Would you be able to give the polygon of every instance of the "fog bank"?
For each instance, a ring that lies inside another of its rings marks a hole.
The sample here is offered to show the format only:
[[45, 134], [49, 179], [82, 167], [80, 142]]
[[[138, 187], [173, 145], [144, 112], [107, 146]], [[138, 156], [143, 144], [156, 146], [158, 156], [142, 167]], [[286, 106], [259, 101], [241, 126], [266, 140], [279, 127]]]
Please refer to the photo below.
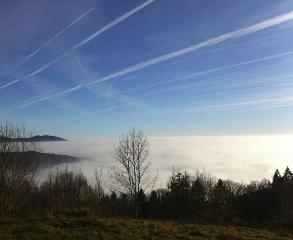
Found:
[[[173, 168], [183, 170], [185, 169], [192, 174], [197, 170], [204, 170], [219, 178], [227, 178], [238, 181], [248, 182], [251, 180], [259, 180], [263, 178], [271, 178], [274, 171], [277, 168], [283, 171], [287, 165], [292, 167], [293, 163], [293, 135], [258, 135], [254, 136], [205, 136], [183, 137], [150, 137], [150, 157], [153, 163], [153, 169], [158, 170], [160, 179], [158, 185], [164, 186]], [[111, 138], [98, 138], [96, 139], [90, 139], [74, 140], [66, 142], [51, 142], [41, 143], [41, 149], [45, 152], [70, 155], [78, 157], [82, 159], [80, 162], [67, 164], [69, 168], [80, 169], [88, 176], [91, 177], [95, 169], [102, 167], [104, 168], [104, 174], [107, 175], [108, 169], [116, 163], [113, 154], [113, 148], [117, 143], [117, 139]], [[57, 166], [60, 168], [64, 166]]]

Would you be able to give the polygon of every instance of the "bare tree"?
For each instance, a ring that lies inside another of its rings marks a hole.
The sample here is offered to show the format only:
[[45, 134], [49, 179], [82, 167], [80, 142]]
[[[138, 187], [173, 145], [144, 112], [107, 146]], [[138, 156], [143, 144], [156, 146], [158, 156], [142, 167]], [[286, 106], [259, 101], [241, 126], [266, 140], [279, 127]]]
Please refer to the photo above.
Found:
[[129, 132], [119, 138], [119, 144], [114, 149], [114, 153], [115, 157], [119, 164], [117, 167], [112, 168], [112, 177], [114, 181], [116, 186], [121, 190], [129, 194], [135, 205], [136, 211], [136, 217], [138, 213], [137, 204], [137, 199], [139, 191], [141, 190], [145, 191], [154, 186], [156, 182], [157, 178], [157, 174], [154, 174], [151, 168], [152, 162], [148, 159], [149, 153], [149, 144], [147, 138], [141, 130], [131, 129]]
[[36, 156], [35, 155], [38, 148], [36, 144], [28, 141], [27, 142], [26, 138], [32, 136], [28, 134], [25, 126], [16, 126], [11, 123], [5, 122], [0, 128], [0, 207], [1, 215], [3, 216], [5, 212], [12, 212], [17, 206], [16, 194], [20, 186], [26, 182], [30, 182], [34, 176], [37, 166]]
[[94, 188], [98, 196], [99, 201], [104, 195], [104, 190], [102, 180], [103, 171], [103, 167], [100, 168], [95, 170], [94, 175]]
[[51, 214], [67, 209], [80, 209], [85, 206], [91, 203], [90, 199], [93, 194], [93, 190], [89, 183], [87, 179], [81, 171], [74, 171], [67, 168], [61, 170], [57, 169], [49, 172], [46, 180], [41, 184], [40, 188], [42, 193], [44, 197], [45, 204]]

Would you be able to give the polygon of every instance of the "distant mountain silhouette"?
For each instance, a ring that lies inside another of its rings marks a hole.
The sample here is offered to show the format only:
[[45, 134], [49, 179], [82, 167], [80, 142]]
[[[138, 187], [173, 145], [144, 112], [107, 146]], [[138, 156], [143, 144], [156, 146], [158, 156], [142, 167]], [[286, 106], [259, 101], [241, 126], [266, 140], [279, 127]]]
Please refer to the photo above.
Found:
[[8, 140], [11, 141], [16, 141], [33, 142], [43, 142], [60, 141], [69, 141], [67, 140], [59, 137], [47, 135], [37, 135], [32, 137], [26, 138], [12, 138]]
[[42, 142], [57, 141], [67, 141], [69, 140], [65, 139], [59, 137], [47, 135], [41, 135], [43, 136], [37, 135], [30, 138], [25, 139], [28, 141], [37, 142]]

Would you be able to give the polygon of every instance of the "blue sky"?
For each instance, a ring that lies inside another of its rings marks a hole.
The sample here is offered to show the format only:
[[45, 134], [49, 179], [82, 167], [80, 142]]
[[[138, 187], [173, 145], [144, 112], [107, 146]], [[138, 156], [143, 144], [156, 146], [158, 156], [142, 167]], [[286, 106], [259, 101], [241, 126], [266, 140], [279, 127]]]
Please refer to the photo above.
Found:
[[0, 5], [0, 116], [2, 121], [24, 122], [34, 133], [59, 135], [70, 138], [105, 136], [115, 136], [133, 127], [144, 129], [149, 135], [187, 135], [272, 134], [293, 133], [293, 2], [274, 0], [219, 1], [193, 0], [150, 0], [146, 1], [136, 0], [116, 1], [112, 0], [86, 1], [3, 0]]

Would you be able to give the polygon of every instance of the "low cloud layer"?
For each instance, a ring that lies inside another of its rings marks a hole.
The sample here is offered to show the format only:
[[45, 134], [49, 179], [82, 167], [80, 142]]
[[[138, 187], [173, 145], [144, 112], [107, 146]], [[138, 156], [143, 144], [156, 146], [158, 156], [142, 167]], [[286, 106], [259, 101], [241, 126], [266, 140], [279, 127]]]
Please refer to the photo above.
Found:
[[[251, 180], [259, 180], [263, 178], [271, 178], [274, 171], [278, 167], [282, 172], [285, 167], [293, 165], [293, 135], [260, 135], [256, 136], [207, 136], [185, 137], [156, 137], [150, 138], [150, 156], [152, 160], [154, 170], [158, 169], [160, 178], [158, 186], [164, 186], [173, 168], [182, 170], [186, 169], [191, 174], [196, 172], [196, 170], [203, 170], [212, 174], [218, 177], [247, 182]], [[113, 154], [113, 148], [117, 143], [117, 139], [109, 138], [100, 138], [88, 140], [77, 140], [66, 142], [56, 142], [42, 143], [41, 147], [44, 152], [51, 152], [59, 154], [65, 154], [79, 157], [84, 160], [77, 163], [70, 163], [68, 168], [81, 169], [88, 177], [92, 176], [96, 168], [104, 167], [105, 176], [108, 168], [116, 164]]]

